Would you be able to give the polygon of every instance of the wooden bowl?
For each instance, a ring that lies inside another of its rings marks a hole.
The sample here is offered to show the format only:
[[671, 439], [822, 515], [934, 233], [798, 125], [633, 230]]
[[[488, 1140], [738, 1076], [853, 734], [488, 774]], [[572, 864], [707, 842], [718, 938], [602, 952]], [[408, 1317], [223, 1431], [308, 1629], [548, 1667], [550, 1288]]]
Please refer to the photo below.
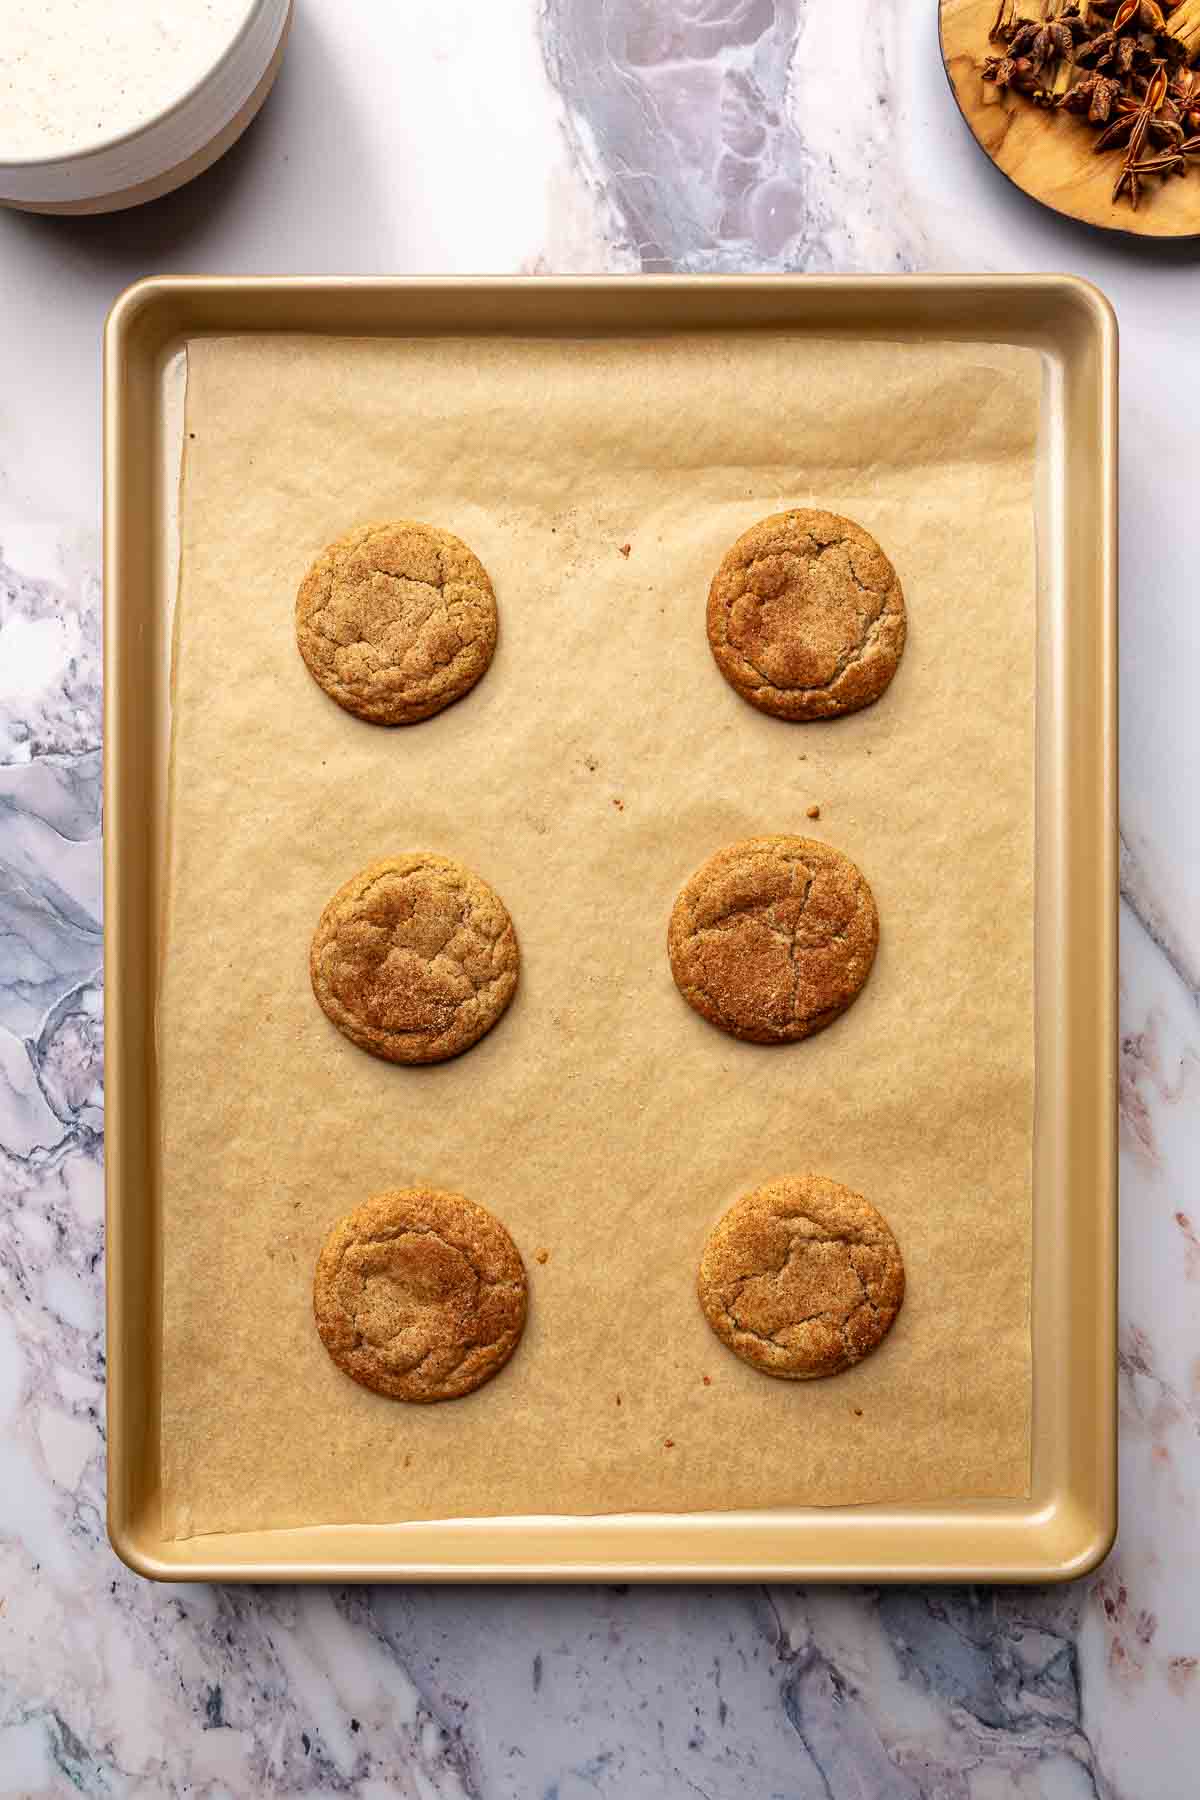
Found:
[[[963, 117], [977, 142], [997, 167], [1027, 195], [1063, 215], [1097, 227], [1143, 237], [1178, 239], [1200, 236], [1200, 166], [1193, 166], [1182, 178], [1148, 179], [1136, 212], [1125, 198], [1113, 204], [1111, 193], [1121, 165], [1120, 152], [1096, 155], [1092, 149], [1098, 132], [1080, 116], [1037, 108], [1027, 97], [983, 81], [981, 72], [985, 59], [1003, 48], [989, 42], [988, 33], [997, 13], [997, 0], [939, 0], [941, 44], [947, 76]], [[1041, 9], [1034, 0], [1024, 10], [1035, 17]]]

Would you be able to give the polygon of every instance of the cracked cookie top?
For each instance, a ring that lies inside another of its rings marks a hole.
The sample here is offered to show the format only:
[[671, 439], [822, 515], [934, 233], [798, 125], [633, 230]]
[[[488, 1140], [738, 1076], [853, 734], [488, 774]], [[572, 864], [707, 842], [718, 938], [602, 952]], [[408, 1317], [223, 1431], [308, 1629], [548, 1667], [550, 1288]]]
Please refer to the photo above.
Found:
[[318, 1333], [335, 1364], [361, 1385], [394, 1399], [426, 1403], [461, 1397], [488, 1381], [508, 1360], [522, 1335], [527, 1309], [526, 1277], [521, 1257], [507, 1230], [490, 1212], [460, 1194], [416, 1187], [376, 1195], [337, 1222], [320, 1252], [315, 1271], [313, 1301]]
[[498, 618], [492, 583], [479, 560], [462, 540], [439, 527], [404, 521], [360, 526], [329, 545], [315, 561], [299, 587], [295, 608], [298, 649], [320, 687], [345, 709], [376, 724], [405, 724], [424, 720], [463, 696], [488, 669], [497, 641]]
[[902, 589], [893, 567], [874, 538], [853, 521], [825, 511], [800, 509], [768, 516], [742, 535], [725, 555], [710, 587], [706, 624], [710, 645], [721, 673], [741, 696], [764, 712], [793, 721], [826, 718], [857, 710], [877, 700], [896, 671], [905, 644], [906, 618]]
[[815, 1175], [781, 1177], [740, 1198], [724, 1215], [707, 1238], [699, 1265], [698, 1296], [706, 1319], [719, 1338], [748, 1364], [770, 1375], [790, 1379], [808, 1379], [840, 1373], [873, 1352], [894, 1322], [904, 1297], [905, 1279], [900, 1249], [883, 1216], [870, 1202], [837, 1182]]
[[390, 1061], [411, 1064], [445, 1061], [472, 1046], [493, 1026], [509, 1004], [518, 982], [519, 950], [510, 915], [492, 888], [463, 864], [431, 853], [416, 853], [373, 861], [339, 889], [323, 910], [310, 947], [310, 975], [317, 1000], [333, 1024], [359, 1047]]
[[835, 848], [805, 837], [776, 835], [746, 839], [722, 849], [692, 875], [677, 897], [668, 928], [668, 950], [675, 983], [688, 1003], [707, 1020], [742, 1040], [773, 1044], [803, 1039], [828, 1025], [853, 1002], [870, 973], [878, 941], [878, 917], [871, 890], [857, 866]]

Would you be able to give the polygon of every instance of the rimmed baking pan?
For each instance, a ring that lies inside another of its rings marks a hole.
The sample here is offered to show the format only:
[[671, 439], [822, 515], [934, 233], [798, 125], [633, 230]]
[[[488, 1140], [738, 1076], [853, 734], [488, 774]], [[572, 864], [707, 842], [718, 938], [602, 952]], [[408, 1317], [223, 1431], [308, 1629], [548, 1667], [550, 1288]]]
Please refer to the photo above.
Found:
[[[105, 343], [105, 741], [108, 1130], [109, 1530], [115, 1549], [135, 1569], [155, 1578], [231, 1580], [1049, 1580], [1081, 1575], [1105, 1554], [1115, 1529], [1115, 575], [1116, 325], [1097, 291], [1070, 277], [416, 279], [161, 279], [138, 284], [113, 308]], [[727, 331], [898, 341], [959, 339], [1031, 346], [1044, 358], [1044, 472], [1040, 486], [1036, 719], [1035, 1084], [1032, 1304], [1032, 1476], [1026, 1499], [692, 1513], [636, 1513], [319, 1526], [168, 1539], [160, 1521], [161, 1184], [155, 1025], [164, 879], [180, 353], [198, 337], [284, 332], [356, 337], [636, 336]]]

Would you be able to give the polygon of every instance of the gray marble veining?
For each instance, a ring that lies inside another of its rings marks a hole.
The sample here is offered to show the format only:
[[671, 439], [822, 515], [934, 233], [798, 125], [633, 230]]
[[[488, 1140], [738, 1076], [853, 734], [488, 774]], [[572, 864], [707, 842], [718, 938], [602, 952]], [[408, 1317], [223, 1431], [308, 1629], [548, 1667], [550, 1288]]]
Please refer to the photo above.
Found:
[[888, 53], [894, 20], [867, 0], [832, 6], [807, 0], [603, 0], [598, 6], [573, 0], [544, 0], [546, 57], [552, 77], [567, 102], [567, 118], [577, 156], [593, 173], [622, 222], [626, 238], [645, 272], [906, 269], [920, 265], [925, 245], [908, 221], [893, 166], [894, 85]]

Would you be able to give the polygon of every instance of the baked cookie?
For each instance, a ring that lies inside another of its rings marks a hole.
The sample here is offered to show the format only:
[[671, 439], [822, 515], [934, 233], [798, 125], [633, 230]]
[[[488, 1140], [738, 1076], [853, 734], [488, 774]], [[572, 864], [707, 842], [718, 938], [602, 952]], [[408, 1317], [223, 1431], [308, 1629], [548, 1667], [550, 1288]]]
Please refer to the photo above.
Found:
[[335, 1364], [361, 1385], [391, 1398], [426, 1403], [461, 1397], [488, 1381], [507, 1362], [522, 1335], [527, 1311], [526, 1276], [520, 1255], [506, 1228], [484, 1208], [458, 1194], [416, 1187], [376, 1195], [336, 1222], [320, 1253], [315, 1270], [313, 1300], [318, 1333]]
[[857, 1363], [875, 1349], [893, 1324], [905, 1294], [904, 1269], [899, 1247], [883, 1216], [867, 1200], [831, 1179], [810, 1175], [781, 1177], [742, 1197], [726, 1212], [708, 1236], [699, 1264], [698, 1293], [704, 1315], [717, 1336], [748, 1364], [768, 1374], [791, 1380], [833, 1375]]
[[299, 587], [295, 608], [298, 646], [312, 676], [344, 708], [365, 720], [388, 725], [413, 723], [433, 715], [464, 695], [482, 676], [491, 662], [497, 639], [497, 609], [491, 581], [477, 557], [457, 536], [435, 526], [402, 521], [360, 526], [329, 545], [315, 561]]
[[668, 949], [674, 982], [690, 1005], [712, 1023], [739, 1038], [756, 1043], [784, 1043], [807, 1037], [829, 1024], [853, 1002], [868, 977], [878, 942], [878, 916], [870, 888], [855, 864], [837, 850], [810, 838], [783, 835], [748, 838], [721, 850], [697, 870], [680, 891], [669, 922]]
[[469, 1048], [493, 1026], [510, 1002], [518, 982], [519, 949], [509, 913], [490, 886], [460, 862], [428, 853], [415, 853], [373, 861], [340, 888], [326, 906], [317, 925], [310, 952], [310, 975], [315, 996], [332, 1023], [358, 1046], [389, 1061], [411, 1064], [443, 1061]]
[[708, 639], [719, 669], [738, 694], [762, 711], [789, 720], [821, 719], [857, 710], [878, 699], [896, 672], [906, 638], [906, 613], [901, 587], [892, 565], [874, 538], [853, 521], [822, 510], [797, 509], [769, 516], [744, 533], [727, 552], [711, 584], [707, 612]]

